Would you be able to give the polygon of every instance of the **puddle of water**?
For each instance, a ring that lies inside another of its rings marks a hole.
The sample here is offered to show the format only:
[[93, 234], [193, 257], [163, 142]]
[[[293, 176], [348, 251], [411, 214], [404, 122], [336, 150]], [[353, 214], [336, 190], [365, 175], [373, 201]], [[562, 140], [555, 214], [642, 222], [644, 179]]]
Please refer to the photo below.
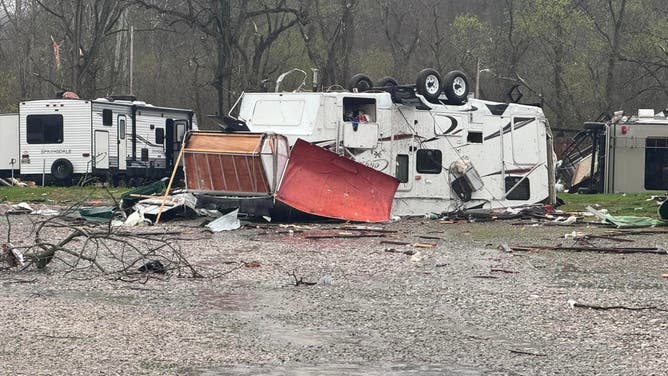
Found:
[[203, 376], [218, 375], [253, 375], [276, 376], [290, 375], [297, 376], [337, 376], [341, 375], [356, 376], [414, 376], [459, 375], [470, 376], [484, 374], [483, 370], [473, 368], [465, 366], [450, 366], [435, 364], [403, 364], [403, 363], [380, 365], [346, 364], [323, 364], [305, 365], [301, 364], [287, 365], [269, 365], [259, 366], [245, 365], [233, 365], [197, 371]]

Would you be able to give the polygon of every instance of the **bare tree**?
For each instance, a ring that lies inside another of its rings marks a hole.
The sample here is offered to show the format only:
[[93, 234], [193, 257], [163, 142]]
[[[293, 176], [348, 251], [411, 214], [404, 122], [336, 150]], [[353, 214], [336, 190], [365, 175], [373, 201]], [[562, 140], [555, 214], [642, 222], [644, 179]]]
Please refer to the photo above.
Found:
[[[216, 51], [216, 61], [212, 83], [216, 90], [218, 99], [217, 107], [218, 113], [224, 113], [231, 98], [233, 73], [242, 77], [242, 86], [258, 87], [264, 74], [267, 52], [280, 35], [302, 20], [301, 9], [289, 5], [286, 0], [262, 1], [208, 0], [168, 1], [158, 4], [152, 1], [136, 0], [135, 2], [147, 9], [153, 10], [170, 17], [176, 22], [184, 22], [191, 27], [197, 29], [213, 39]], [[254, 47], [249, 50], [249, 45]], [[236, 73], [233, 68], [238, 68]]]
[[[56, 65], [59, 66], [59, 56], [64, 60], [62, 64], [62, 83], [51, 81], [62, 90], [68, 88], [89, 97], [95, 96], [100, 74], [104, 67], [101, 60], [105, 52], [104, 47], [107, 42], [120, 31], [117, 27], [120, 19], [128, 4], [125, 0], [96, 0], [92, 1], [78, 0], [34, 0], [39, 6], [54, 17], [58, 22], [58, 29], [53, 37], [54, 53], [57, 57]], [[66, 53], [60, 54], [61, 48]]]
[[350, 74], [350, 59], [355, 33], [355, 10], [358, 4], [358, 0], [340, 0], [336, 2], [331, 2], [333, 6], [325, 8], [319, 0], [305, 2], [304, 13], [308, 18], [308, 23], [301, 24], [300, 31], [310, 60], [322, 70], [322, 84], [326, 86], [342, 83]]

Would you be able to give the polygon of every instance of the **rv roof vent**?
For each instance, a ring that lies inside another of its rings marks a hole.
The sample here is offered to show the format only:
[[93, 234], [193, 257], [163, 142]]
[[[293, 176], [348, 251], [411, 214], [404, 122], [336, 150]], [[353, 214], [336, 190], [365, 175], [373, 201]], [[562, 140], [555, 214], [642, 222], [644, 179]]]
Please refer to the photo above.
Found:
[[641, 118], [654, 118], [654, 110], [652, 109], [639, 109], [638, 112], [638, 117]]
[[95, 101], [104, 102], [109, 102], [109, 99], [107, 98], [101, 97], [96, 99], [95, 100]]
[[133, 104], [136, 105], [143, 106], [147, 106], [147, 103], [144, 101], [135, 101], [137, 100], [133, 101]]

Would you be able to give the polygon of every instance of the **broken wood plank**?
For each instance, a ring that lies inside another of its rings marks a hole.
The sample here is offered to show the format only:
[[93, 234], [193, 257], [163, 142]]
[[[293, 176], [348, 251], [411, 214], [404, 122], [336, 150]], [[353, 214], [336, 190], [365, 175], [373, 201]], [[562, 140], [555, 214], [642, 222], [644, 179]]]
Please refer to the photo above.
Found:
[[422, 235], [417, 237], [421, 239], [440, 240], [443, 240], [443, 238], [434, 236], [430, 236]]
[[437, 244], [435, 243], [417, 243], [413, 244], [413, 247], [422, 248], [432, 248], [437, 246]]
[[514, 251], [527, 251], [550, 250], [557, 250], [577, 252], [588, 252], [607, 253], [630, 254], [636, 253], [659, 254], [668, 254], [667, 250], [657, 247], [592, 247], [588, 246], [584, 247], [570, 246], [538, 246], [530, 245], [526, 246], [518, 245], [511, 245], [510, 249]]
[[504, 269], [498, 268], [493, 268], [489, 271], [493, 272], [497, 272], [509, 274], [519, 274], [519, 272], [511, 270]]
[[342, 238], [360, 238], [379, 237], [383, 237], [386, 235], [384, 234], [333, 234], [331, 235], [308, 235], [303, 237], [306, 239], [321, 239]]

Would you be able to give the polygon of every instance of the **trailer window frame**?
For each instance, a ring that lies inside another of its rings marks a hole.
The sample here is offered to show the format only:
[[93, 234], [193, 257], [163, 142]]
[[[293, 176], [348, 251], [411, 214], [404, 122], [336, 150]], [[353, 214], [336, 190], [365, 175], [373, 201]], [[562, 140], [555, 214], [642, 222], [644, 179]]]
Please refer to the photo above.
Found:
[[[528, 177], [518, 176], [509, 175], [505, 177], [505, 191], [507, 200], [528, 201], [531, 197], [530, 181]], [[511, 188], [517, 184], [521, 180], [522, 180], [520, 184], [512, 191], [509, 194], [508, 192]]]
[[396, 165], [395, 176], [399, 181], [401, 183], [407, 183], [409, 180], [409, 155], [405, 154], [397, 154], [396, 159]]
[[664, 190], [668, 189], [668, 161], [668, 138], [664, 137], [647, 137], [645, 141], [645, 154], [644, 177], [643, 185], [646, 190]]
[[165, 141], [165, 132], [164, 128], [156, 127], [155, 130], [155, 143], [159, 145], [164, 145]]
[[62, 144], [64, 140], [64, 123], [62, 114], [34, 114], [26, 116], [26, 140], [28, 144]]
[[103, 109], [102, 112], [102, 122], [103, 126], [107, 126], [111, 127], [113, 124], [113, 113], [111, 109]]
[[433, 174], [439, 174], [443, 171], [442, 160], [442, 151], [438, 149], [419, 149], [416, 153], [416, 170], [418, 173]]

